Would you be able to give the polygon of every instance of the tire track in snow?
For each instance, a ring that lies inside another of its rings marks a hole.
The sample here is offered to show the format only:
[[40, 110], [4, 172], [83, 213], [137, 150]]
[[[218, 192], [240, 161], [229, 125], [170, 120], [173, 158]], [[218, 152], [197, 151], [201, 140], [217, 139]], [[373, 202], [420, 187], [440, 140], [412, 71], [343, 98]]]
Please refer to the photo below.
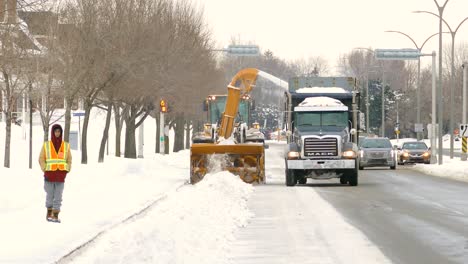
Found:
[[175, 192], [179, 191], [183, 187], [189, 185], [188, 180], [182, 184], [178, 185], [172, 189], [155, 199], [147, 205], [138, 211], [132, 214], [121, 221], [99, 232], [87, 241], [76, 247], [66, 254], [61, 257], [53, 263], [62, 264], [72, 263], [72, 261], [89, 247], [99, 238], [111, 231], [117, 227], [139, 218], [145, 213], [157, 206], [160, 203], [166, 199], [167, 199], [169, 194]]

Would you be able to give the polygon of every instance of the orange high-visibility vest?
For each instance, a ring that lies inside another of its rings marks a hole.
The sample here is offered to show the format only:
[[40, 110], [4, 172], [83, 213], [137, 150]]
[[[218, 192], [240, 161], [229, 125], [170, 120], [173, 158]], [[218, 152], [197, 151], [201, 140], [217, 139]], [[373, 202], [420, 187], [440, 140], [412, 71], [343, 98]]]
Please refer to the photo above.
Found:
[[44, 148], [46, 156], [46, 166], [45, 171], [57, 171], [55, 170], [69, 171], [69, 167], [67, 163], [68, 154], [69, 150], [69, 143], [62, 141], [61, 145], [58, 152], [56, 151], [54, 146], [52, 142], [48, 141], [44, 143]]

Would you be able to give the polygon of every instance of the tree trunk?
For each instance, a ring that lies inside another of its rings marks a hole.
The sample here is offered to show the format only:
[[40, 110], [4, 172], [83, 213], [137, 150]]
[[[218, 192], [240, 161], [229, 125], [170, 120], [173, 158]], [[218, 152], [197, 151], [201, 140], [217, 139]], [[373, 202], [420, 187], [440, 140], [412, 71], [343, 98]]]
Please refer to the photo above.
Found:
[[6, 131], [5, 142], [4, 161], [4, 167], [9, 168], [10, 168], [10, 153], [11, 145], [10, 147], [11, 139], [11, 112], [10, 107], [8, 107], [6, 113], [6, 122], [5, 133]]
[[160, 153], [160, 129], [159, 125], [160, 121], [160, 116], [158, 112], [156, 115], [155, 121], [156, 119], [156, 131], [155, 136], [156, 134], [155, 147], [155, 153]]
[[122, 128], [120, 111], [120, 107], [116, 104], [114, 104], [115, 124], [116, 133], [115, 144], [115, 155], [116, 157], [120, 157], [121, 155], [121, 134]]
[[124, 157], [127, 158], [131, 158], [135, 159], [137, 158], [136, 151], [136, 147], [135, 130], [136, 132], [135, 119], [133, 118], [129, 118], [125, 119], [126, 126], [125, 137], [125, 144]]
[[85, 107], [85, 115], [83, 123], [82, 135], [81, 150], [81, 164], [87, 164], [87, 131], [89, 122], [90, 114], [92, 108], [91, 103], [87, 101]]
[[192, 121], [188, 120], [186, 122], [186, 129], [185, 133], [186, 131], [185, 140], [185, 149], [190, 149], [190, 135], [191, 127], [194, 127], [192, 126], [191, 126], [191, 122]]
[[101, 163], [104, 161], [104, 154], [106, 143], [108, 140], [108, 135], [110, 124], [112, 112], [112, 101], [109, 101], [108, 106], [105, 129], [104, 129], [99, 152], [98, 162]]
[[64, 141], [69, 142], [69, 136], [71, 124], [71, 114], [72, 100], [67, 96], [65, 100], [66, 100], [66, 104], [65, 119], [65, 125], [63, 135]]
[[177, 114], [175, 120], [176, 124], [175, 125], [175, 132], [174, 141], [173, 152], [177, 152], [184, 149], [184, 121], [183, 114]]

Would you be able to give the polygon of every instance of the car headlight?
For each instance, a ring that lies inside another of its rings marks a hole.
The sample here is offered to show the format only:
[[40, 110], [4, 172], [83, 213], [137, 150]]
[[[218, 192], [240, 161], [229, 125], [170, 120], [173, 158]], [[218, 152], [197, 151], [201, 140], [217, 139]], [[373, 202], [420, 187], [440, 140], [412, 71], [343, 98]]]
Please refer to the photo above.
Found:
[[342, 154], [344, 158], [354, 158], [356, 157], [356, 153], [354, 151], [350, 150], [346, 151], [345, 150]]
[[360, 157], [363, 158], [364, 156], [364, 151], [362, 150], [360, 150]]
[[405, 152], [401, 155], [404, 157], [409, 157], [409, 153], [407, 152]]
[[391, 159], [392, 157], [393, 159], [395, 154], [393, 150], [390, 151], [391, 155]]
[[298, 152], [292, 151], [287, 153], [289, 154], [287, 155], [288, 159], [298, 159], [300, 157], [300, 153]]
[[430, 154], [427, 152], [426, 151], [423, 155], [423, 157], [429, 157]]

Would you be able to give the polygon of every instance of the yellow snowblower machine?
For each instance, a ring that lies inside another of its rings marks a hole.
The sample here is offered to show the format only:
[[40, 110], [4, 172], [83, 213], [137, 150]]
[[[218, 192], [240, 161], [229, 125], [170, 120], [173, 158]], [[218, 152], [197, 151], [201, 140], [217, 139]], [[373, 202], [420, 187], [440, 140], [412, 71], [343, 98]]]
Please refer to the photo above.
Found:
[[[216, 133], [218, 138], [213, 142], [192, 144], [191, 148], [190, 165], [190, 181], [193, 185], [198, 182], [214, 167], [218, 169], [224, 170], [240, 176], [243, 181], [249, 183], [265, 183], [265, 145], [263, 140], [244, 140], [250, 136], [242, 135], [246, 131], [240, 128], [240, 124], [235, 122], [241, 100], [249, 95], [255, 84], [259, 71], [253, 68], [248, 68], [240, 71], [235, 75], [227, 87], [228, 92], [225, 104], [224, 111], [221, 116], [221, 121]], [[234, 136], [240, 133], [240, 136]]]

